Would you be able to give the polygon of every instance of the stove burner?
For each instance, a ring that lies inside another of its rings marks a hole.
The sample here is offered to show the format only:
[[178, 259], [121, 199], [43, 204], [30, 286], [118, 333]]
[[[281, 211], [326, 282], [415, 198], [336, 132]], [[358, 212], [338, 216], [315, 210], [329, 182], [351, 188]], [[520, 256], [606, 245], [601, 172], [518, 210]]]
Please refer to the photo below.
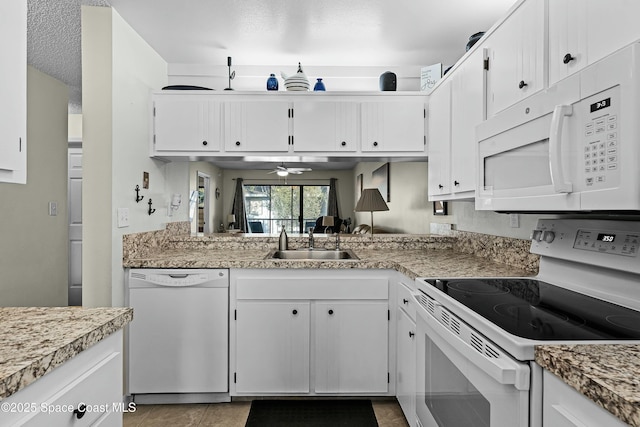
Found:
[[494, 312], [503, 316], [516, 320], [526, 320], [530, 326], [537, 328], [542, 324], [552, 324], [554, 323], [563, 324], [568, 322], [574, 325], [584, 325], [587, 323], [585, 319], [562, 312], [528, 304], [506, 303], [494, 305]]
[[604, 317], [608, 322], [618, 327], [636, 332], [640, 332], [640, 325], [637, 317], [621, 315], [611, 315]]
[[446, 284], [449, 291], [453, 291], [462, 292], [468, 294], [487, 295], [491, 296], [496, 295], [506, 294], [510, 292], [509, 289], [499, 284], [493, 285], [484, 281], [477, 281], [470, 280], [466, 281], [450, 281]]

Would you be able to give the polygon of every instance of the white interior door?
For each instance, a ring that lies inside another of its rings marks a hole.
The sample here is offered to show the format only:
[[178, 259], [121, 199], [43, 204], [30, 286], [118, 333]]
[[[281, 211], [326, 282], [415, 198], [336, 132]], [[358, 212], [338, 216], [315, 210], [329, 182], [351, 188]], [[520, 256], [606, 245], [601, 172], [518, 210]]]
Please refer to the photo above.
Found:
[[68, 209], [69, 239], [69, 260], [68, 305], [82, 305], [82, 148], [68, 148]]

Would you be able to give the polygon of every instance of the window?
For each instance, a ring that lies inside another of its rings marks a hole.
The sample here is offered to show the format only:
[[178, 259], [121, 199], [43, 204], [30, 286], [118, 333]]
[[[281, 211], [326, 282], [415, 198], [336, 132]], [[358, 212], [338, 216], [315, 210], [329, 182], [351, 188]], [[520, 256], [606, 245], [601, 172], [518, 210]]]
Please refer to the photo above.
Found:
[[284, 225], [288, 233], [302, 233], [307, 232], [309, 228], [315, 226], [316, 219], [327, 214], [329, 185], [244, 185], [244, 193], [247, 218], [252, 232], [277, 233]]

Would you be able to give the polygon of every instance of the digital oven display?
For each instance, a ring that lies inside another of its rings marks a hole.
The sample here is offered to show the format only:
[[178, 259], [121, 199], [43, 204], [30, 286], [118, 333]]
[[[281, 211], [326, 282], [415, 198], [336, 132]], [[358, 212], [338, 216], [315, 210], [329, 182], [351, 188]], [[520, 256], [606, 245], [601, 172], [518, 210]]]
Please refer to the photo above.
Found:
[[616, 235], [614, 234], [599, 233], [597, 236], [597, 241], [606, 242], [614, 242]]
[[590, 105], [590, 112], [592, 113], [597, 111], [611, 106], [611, 98], [607, 98], [600, 101], [594, 103]]

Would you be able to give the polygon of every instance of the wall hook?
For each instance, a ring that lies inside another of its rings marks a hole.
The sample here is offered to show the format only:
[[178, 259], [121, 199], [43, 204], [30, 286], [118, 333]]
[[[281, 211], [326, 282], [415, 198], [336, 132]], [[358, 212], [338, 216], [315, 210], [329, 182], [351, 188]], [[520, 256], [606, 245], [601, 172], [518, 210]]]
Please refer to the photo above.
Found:
[[153, 214], [156, 210], [157, 209], [152, 209], [152, 199], [149, 199], [148, 202], [149, 207], [148, 209], [148, 213], [149, 215]]
[[136, 185], [135, 189], [136, 195], [136, 199], [135, 197], [136, 202], [141, 202], [139, 201], [143, 200], [144, 196], [140, 196], [139, 193], [140, 190], [139, 185]]

